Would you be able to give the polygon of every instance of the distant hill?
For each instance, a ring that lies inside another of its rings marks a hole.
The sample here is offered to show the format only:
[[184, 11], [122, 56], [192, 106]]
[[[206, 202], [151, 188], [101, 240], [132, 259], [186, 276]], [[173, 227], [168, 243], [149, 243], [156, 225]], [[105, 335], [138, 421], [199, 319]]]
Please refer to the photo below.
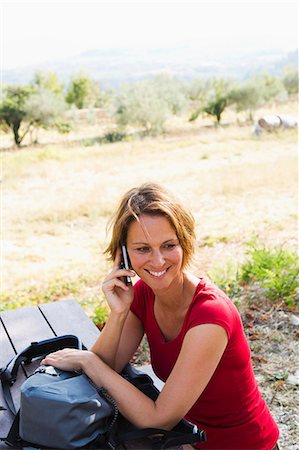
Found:
[[100, 83], [103, 89], [116, 87], [124, 83], [137, 81], [154, 75], [161, 72], [166, 72], [184, 80], [190, 80], [197, 77], [230, 77], [240, 79], [244, 79], [256, 73], [266, 71], [274, 75], [280, 75], [284, 67], [288, 65], [298, 67], [298, 51], [286, 52], [279, 50], [252, 52], [245, 52], [229, 50], [223, 54], [214, 54], [207, 49], [197, 49], [189, 47], [180, 47], [178, 48], [167, 48], [143, 50], [127, 50], [123, 49], [113, 50], [97, 50], [85, 52], [74, 57], [65, 59], [61, 61], [49, 61], [19, 69], [2, 71], [3, 83], [12, 83], [25, 84], [29, 82], [37, 70], [55, 71], [62, 80], [67, 83], [71, 75], [81, 70], [85, 71]]

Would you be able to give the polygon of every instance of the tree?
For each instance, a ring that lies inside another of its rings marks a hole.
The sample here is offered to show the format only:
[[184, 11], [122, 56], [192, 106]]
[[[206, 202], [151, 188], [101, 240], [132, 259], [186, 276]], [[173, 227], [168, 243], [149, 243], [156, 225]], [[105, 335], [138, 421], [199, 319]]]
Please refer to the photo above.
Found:
[[51, 91], [42, 87], [40, 87], [32, 94], [27, 99], [24, 108], [26, 115], [26, 120], [30, 123], [32, 127], [48, 129], [51, 128], [58, 128], [59, 132], [62, 128], [62, 125], [66, 126], [67, 124], [63, 116], [63, 115], [66, 110], [66, 103], [62, 97], [55, 94]]
[[170, 75], [162, 73], [154, 77], [151, 81], [155, 90], [160, 98], [166, 103], [170, 111], [175, 115], [181, 113], [187, 104], [187, 100], [186, 95], [185, 88], [182, 82]]
[[234, 87], [230, 93], [230, 97], [231, 103], [235, 105], [237, 112], [243, 111], [247, 111], [249, 120], [252, 121], [253, 117], [252, 112], [264, 103], [264, 100], [261, 92], [257, 85], [250, 80], [245, 82]]
[[30, 122], [21, 135], [20, 132], [21, 125], [24, 120], [26, 116], [26, 112], [25, 108], [26, 102], [33, 90], [28, 86], [8, 86], [3, 90], [4, 97], [0, 105], [0, 122], [6, 124], [13, 132], [15, 144], [19, 146], [24, 138], [28, 132], [30, 128]]
[[284, 71], [282, 78], [282, 82], [285, 88], [289, 95], [296, 94], [298, 93], [298, 69], [294, 67], [287, 67]]
[[189, 120], [189, 121], [193, 121], [197, 119], [200, 113], [205, 113], [212, 116], [216, 118], [216, 123], [219, 125], [221, 121], [221, 116], [227, 106], [231, 105], [231, 100], [230, 96], [232, 88], [232, 83], [230, 80], [220, 79], [212, 79], [210, 80], [206, 80], [203, 85], [205, 85], [205, 90], [201, 89], [199, 91], [200, 95], [201, 95], [199, 107], [193, 112]]
[[56, 73], [55, 72], [51, 72], [37, 71], [34, 76], [32, 83], [33, 90], [34, 89], [45, 89], [51, 92], [57, 96], [62, 96], [63, 94], [64, 89], [64, 85], [59, 79]]
[[191, 83], [188, 88], [187, 92], [189, 97], [192, 102], [201, 102], [205, 99], [206, 95], [207, 92], [210, 87], [210, 80], [203, 78], [195, 78]]
[[259, 91], [262, 98], [265, 104], [271, 100], [284, 101], [288, 98], [287, 92], [283, 84], [282, 80], [277, 77], [271, 75], [267, 73], [264, 73], [257, 76], [252, 77], [252, 82], [256, 87]]
[[98, 83], [97, 83], [88, 76], [83, 73], [78, 73], [72, 77], [70, 84], [67, 91], [66, 100], [67, 103], [75, 105], [77, 108], [81, 109], [87, 107], [93, 107], [95, 106], [100, 95], [100, 91]]
[[3, 99], [0, 105], [0, 123], [13, 131], [15, 144], [19, 146], [29, 131], [42, 127], [46, 129], [53, 127], [57, 128], [59, 132], [68, 132], [70, 129], [70, 124], [62, 117], [66, 109], [66, 105], [63, 97], [56, 95], [51, 91], [42, 87], [33, 89], [31, 86], [7, 86], [4, 90], [3, 95]]
[[165, 123], [171, 113], [169, 107], [166, 102], [160, 95], [151, 80], [146, 80], [132, 85], [126, 85], [121, 89], [119, 94], [116, 98], [116, 118], [118, 125], [123, 126], [130, 125], [140, 127], [147, 133], [156, 133], [162, 131]]

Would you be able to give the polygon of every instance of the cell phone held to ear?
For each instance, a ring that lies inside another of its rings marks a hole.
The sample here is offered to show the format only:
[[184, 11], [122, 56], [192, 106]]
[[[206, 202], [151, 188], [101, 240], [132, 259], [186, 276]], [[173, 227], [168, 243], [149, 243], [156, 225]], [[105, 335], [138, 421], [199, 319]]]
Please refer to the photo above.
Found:
[[[125, 244], [121, 244], [122, 260], [121, 264], [121, 268], [123, 268], [127, 270], [129, 270], [131, 269], [131, 265], [130, 261]], [[124, 279], [125, 283], [127, 286], [131, 286], [132, 285], [132, 281], [130, 276], [125, 276]]]

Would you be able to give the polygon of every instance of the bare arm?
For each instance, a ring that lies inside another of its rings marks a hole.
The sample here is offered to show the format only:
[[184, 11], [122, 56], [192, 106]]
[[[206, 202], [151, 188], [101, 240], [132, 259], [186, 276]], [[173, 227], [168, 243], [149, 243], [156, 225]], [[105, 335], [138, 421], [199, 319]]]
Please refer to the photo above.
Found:
[[86, 372], [95, 382], [103, 385], [115, 399], [122, 414], [138, 427], [161, 427], [169, 430], [188, 412], [205, 388], [213, 374], [219, 362], [227, 344], [227, 336], [225, 330], [217, 325], [207, 324], [192, 328], [185, 337], [181, 351], [175, 366], [158, 398], [155, 403], [149, 399], [112, 371], [96, 370], [97, 364], [87, 367]]
[[198, 325], [187, 332], [185, 337], [179, 357], [161, 393], [155, 402], [147, 397], [119, 375], [91, 352], [87, 352], [70, 349], [57, 352], [45, 358], [44, 363], [51, 364], [64, 369], [75, 366], [82, 368], [85, 372], [97, 385], [105, 387], [116, 401], [121, 413], [135, 425], [142, 428], [149, 427], [159, 427], [170, 430], [191, 408], [206, 387], [214, 372], [222, 356], [228, 341], [226, 331], [222, 327], [212, 324]]
[[[143, 333], [141, 325], [137, 318], [133, 319], [130, 309], [134, 294], [133, 286], [126, 286], [122, 278], [126, 275], [134, 276], [135, 274], [124, 269], [120, 269], [121, 255], [119, 250], [115, 258], [113, 269], [103, 282], [102, 289], [104, 293], [111, 311], [107, 322], [95, 344], [91, 347], [91, 351], [97, 355], [109, 366], [114, 369], [122, 369], [121, 365], [129, 361], [132, 355], [138, 346], [142, 337]], [[122, 351], [119, 351], [120, 341], [125, 338], [126, 344], [121, 346]], [[121, 364], [117, 363], [120, 355]]]
[[142, 325], [139, 319], [130, 311], [129, 311], [125, 318], [117, 315], [111, 314], [108, 321], [105, 326], [95, 344], [91, 347], [91, 351], [97, 355], [112, 368], [119, 373], [123, 368], [131, 359], [139, 345], [144, 334]]

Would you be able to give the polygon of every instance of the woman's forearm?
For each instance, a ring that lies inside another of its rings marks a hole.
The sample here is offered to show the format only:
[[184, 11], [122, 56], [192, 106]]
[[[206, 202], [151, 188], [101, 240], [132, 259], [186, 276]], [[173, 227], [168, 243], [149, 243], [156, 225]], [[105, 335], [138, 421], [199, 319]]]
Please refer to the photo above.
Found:
[[116, 358], [122, 331], [128, 313], [114, 314], [116, 313], [111, 312], [107, 322], [104, 327], [99, 337], [95, 343], [90, 350], [97, 355], [109, 366], [115, 370]]
[[133, 385], [119, 375], [94, 355], [89, 355], [89, 358], [83, 360], [81, 367], [86, 374], [96, 385], [104, 387], [115, 400], [120, 411], [130, 422], [141, 428], [155, 427], [170, 429], [175, 423], [167, 423], [167, 416], [162, 418], [161, 413], [157, 407], [156, 403], [141, 392]]

